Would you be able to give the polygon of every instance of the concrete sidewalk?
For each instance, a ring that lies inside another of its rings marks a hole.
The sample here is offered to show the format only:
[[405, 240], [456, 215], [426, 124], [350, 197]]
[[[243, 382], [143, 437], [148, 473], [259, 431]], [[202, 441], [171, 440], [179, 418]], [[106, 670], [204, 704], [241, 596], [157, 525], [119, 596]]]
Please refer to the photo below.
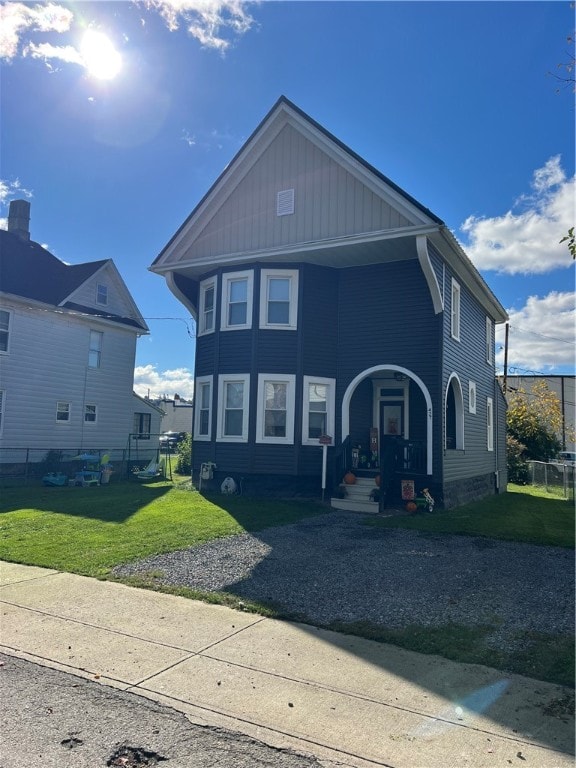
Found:
[[479, 666], [465, 665], [315, 628], [306, 625], [272, 620], [222, 607], [51, 570], [0, 563], [1, 651], [139, 694], [183, 712], [193, 722], [238, 731], [272, 745], [311, 754], [327, 761], [358, 767], [381, 765], [396, 768], [495, 768], [508, 765], [560, 768], [573, 765], [573, 721], [562, 713], [567, 689]]

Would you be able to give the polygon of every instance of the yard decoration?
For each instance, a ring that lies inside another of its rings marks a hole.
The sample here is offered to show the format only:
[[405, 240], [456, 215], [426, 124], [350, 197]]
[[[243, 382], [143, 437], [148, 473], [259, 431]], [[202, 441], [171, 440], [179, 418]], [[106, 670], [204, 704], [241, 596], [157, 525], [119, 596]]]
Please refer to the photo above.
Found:
[[413, 501], [408, 501], [406, 505], [406, 509], [409, 513], [414, 514], [417, 510], [417, 504]]
[[344, 476], [344, 483], [348, 485], [352, 485], [356, 483], [356, 476], [350, 471], [348, 471]]

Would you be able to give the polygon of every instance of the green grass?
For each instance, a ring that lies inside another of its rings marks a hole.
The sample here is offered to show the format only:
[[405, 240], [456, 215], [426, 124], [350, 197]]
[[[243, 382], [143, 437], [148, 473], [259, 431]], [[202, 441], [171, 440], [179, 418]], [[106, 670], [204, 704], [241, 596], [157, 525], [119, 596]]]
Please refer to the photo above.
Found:
[[406, 528], [429, 533], [475, 535], [504, 540], [570, 548], [575, 546], [574, 504], [529, 486], [517, 486], [510, 484], [507, 493], [447, 511], [437, 511], [433, 513], [420, 513], [416, 515], [369, 519], [366, 524], [389, 528]]
[[326, 508], [313, 502], [273, 501], [236, 496], [207, 498], [190, 488], [189, 483], [172, 483], [165, 481], [138, 483], [132, 481], [87, 488], [58, 488], [30, 487], [23, 489], [2, 489], [0, 497], [0, 559], [104, 578], [114, 566], [156, 554], [182, 549], [217, 538], [297, 521], [302, 518], [326, 512]]
[[[156, 554], [181, 549], [221, 537], [295, 522], [305, 517], [325, 513], [327, 507], [311, 502], [215, 496], [207, 499], [175, 474], [174, 481], [120, 482], [94, 488], [44, 488], [2, 489], [0, 497], [0, 559], [62, 570], [100, 578], [110, 578], [114, 566]], [[352, 624], [332, 624], [328, 628], [467, 663], [478, 663], [539, 679], [569, 685], [574, 685], [574, 646], [571, 638], [532, 633], [519, 636], [518, 650], [505, 655], [490, 647], [488, 638], [494, 627], [490, 625], [467, 627], [456, 625], [435, 628], [411, 627], [397, 631], [361, 622]], [[563, 547], [574, 546], [574, 505], [531, 487], [509, 486], [509, 493], [446, 512], [424, 513], [409, 517], [367, 518], [367, 525], [410, 528], [433, 534], [453, 533]], [[228, 593], [212, 593], [161, 585], [162, 574], [151, 571], [144, 575], [122, 579], [125, 583], [284, 619], [307, 620], [287, 613], [279, 606], [246, 601]]]

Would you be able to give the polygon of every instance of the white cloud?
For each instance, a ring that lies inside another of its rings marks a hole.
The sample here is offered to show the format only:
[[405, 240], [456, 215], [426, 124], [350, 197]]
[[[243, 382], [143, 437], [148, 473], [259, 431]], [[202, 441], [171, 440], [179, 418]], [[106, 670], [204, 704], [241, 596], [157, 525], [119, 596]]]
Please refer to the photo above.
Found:
[[20, 180], [18, 179], [11, 181], [0, 179], [0, 205], [6, 205], [12, 199], [24, 197], [29, 198], [33, 197], [33, 193], [22, 186]]
[[238, 37], [244, 34], [254, 25], [254, 20], [247, 11], [247, 3], [242, 0], [148, 0], [146, 6], [157, 10], [164, 19], [171, 32], [177, 30], [182, 22], [186, 26], [189, 34], [200, 42], [203, 47], [215, 49], [223, 53], [230, 47], [230, 41], [224, 37], [225, 31], [230, 31]]
[[9, 3], [0, 6], [0, 58], [10, 60], [18, 55], [21, 39], [25, 33], [37, 31], [63, 33], [70, 29], [74, 14], [68, 9], [53, 3], [32, 6], [24, 3]]
[[[508, 309], [510, 319], [508, 364], [509, 368], [519, 368], [520, 372], [529, 371], [551, 373], [560, 368], [574, 368], [575, 354], [576, 292], [554, 292], [542, 297], [530, 296], [522, 309]], [[497, 367], [502, 370], [504, 361], [504, 326], [498, 326], [496, 334], [496, 343], [498, 351], [496, 358]]]
[[171, 398], [176, 393], [181, 397], [187, 400], [193, 400], [194, 384], [194, 376], [188, 368], [180, 368], [162, 371], [157, 370], [156, 366], [152, 364], [142, 366], [136, 366], [134, 373], [134, 392], [143, 397], [157, 398], [166, 395]]
[[516, 210], [509, 210], [503, 215], [490, 218], [471, 216], [462, 224], [461, 230], [467, 234], [469, 241], [464, 248], [478, 269], [510, 274], [536, 274], [548, 272], [558, 268], [570, 267], [573, 263], [565, 243], [559, 242], [574, 224], [575, 196], [575, 179], [567, 179], [560, 163], [560, 155], [549, 159], [545, 165], [534, 172], [531, 186], [533, 191], [531, 195], [520, 197], [515, 206]]

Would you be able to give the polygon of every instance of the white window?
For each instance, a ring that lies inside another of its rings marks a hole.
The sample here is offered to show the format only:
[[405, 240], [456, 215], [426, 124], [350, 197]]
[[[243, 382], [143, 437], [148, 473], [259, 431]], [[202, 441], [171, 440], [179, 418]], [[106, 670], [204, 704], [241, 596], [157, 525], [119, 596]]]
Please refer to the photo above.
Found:
[[96, 303], [103, 305], [108, 305], [108, 289], [107, 285], [103, 284], [98, 284], [97, 286]]
[[89, 367], [94, 368], [100, 368], [102, 347], [103, 333], [101, 332], [90, 330], [90, 341], [88, 363]]
[[445, 448], [448, 450], [464, 450], [464, 419], [463, 396], [462, 389], [459, 378], [456, 374], [452, 374], [450, 378], [446, 392], [445, 411]]
[[451, 336], [456, 340], [460, 340], [461, 313], [460, 308], [460, 294], [461, 296], [460, 285], [452, 278], [451, 305]]
[[472, 381], [469, 381], [469, 413], [474, 414], [476, 413], [476, 383]]
[[286, 374], [259, 374], [258, 383], [258, 391], [257, 434], [256, 441], [260, 443], [271, 443], [294, 444], [294, 413], [295, 391], [295, 376]]
[[298, 294], [298, 270], [278, 270], [264, 269], [261, 273], [260, 302], [260, 328], [295, 330], [297, 326]]
[[198, 334], [200, 335], [213, 332], [215, 328], [215, 307], [216, 285], [216, 278], [200, 282], [200, 300], [199, 305]]
[[294, 202], [295, 198], [294, 189], [281, 190], [277, 194], [277, 216], [291, 215], [294, 214]]
[[212, 413], [212, 376], [207, 377], [200, 377], [196, 380], [195, 389], [195, 400], [196, 404], [195, 413], [195, 434], [194, 436], [196, 440], [210, 440], [212, 431], [211, 429]]
[[491, 318], [487, 316], [486, 319], [486, 360], [488, 364], [492, 365], [493, 361], [493, 324]]
[[0, 310], [0, 353], [7, 353], [9, 349], [10, 328], [11, 314], [6, 310]]
[[0, 390], [0, 435], [2, 434], [3, 420], [4, 411], [5, 397], [5, 392], [2, 390]]
[[59, 423], [66, 423], [70, 421], [70, 414], [71, 416], [70, 407], [70, 403], [64, 402], [57, 402], [56, 421]]
[[487, 451], [494, 451], [494, 420], [493, 401], [491, 398], [487, 398]]
[[95, 424], [97, 421], [97, 405], [93, 404], [86, 404], [84, 411], [84, 422], [87, 424]]
[[248, 411], [250, 374], [234, 375], [228, 375], [224, 374], [219, 376], [218, 407], [218, 418], [217, 441], [247, 442], [248, 436]]
[[322, 435], [334, 436], [334, 414], [335, 410], [334, 403], [335, 380], [326, 378], [304, 376], [303, 383], [303, 408], [302, 431], [302, 443], [318, 445], [318, 438]]
[[222, 330], [248, 329], [252, 327], [253, 275], [252, 271], [225, 274], [222, 279], [222, 309], [221, 326]]

